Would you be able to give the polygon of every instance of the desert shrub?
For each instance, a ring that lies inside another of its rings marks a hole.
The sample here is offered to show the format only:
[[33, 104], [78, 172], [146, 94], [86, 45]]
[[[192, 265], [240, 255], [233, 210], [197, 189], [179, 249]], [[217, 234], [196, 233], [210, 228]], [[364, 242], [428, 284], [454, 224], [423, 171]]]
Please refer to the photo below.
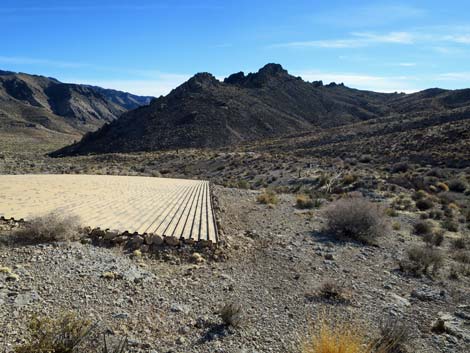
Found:
[[440, 210], [433, 210], [429, 212], [429, 218], [436, 220], [439, 220], [443, 218], [444, 216], [444, 212]]
[[414, 200], [420, 200], [427, 197], [428, 195], [429, 194], [425, 191], [423, 190], [419, 190], [412, 194], [413, 201]]
[[392, 227], [393, 230], [397, 231], [401, 229], [401, 223], [399, 222], [393, 222]]
[[442, 191], [447, 192], [449, 191], [449, 187], [446, 183], [440, 182], [439, 181], [436, 185], [437, 188]]
[[432, 246], [441, 246], [444, 240], [444, 232], [440, 230], [439, 231], [435, 231], [428, 233], [423, 236], [423, 241]]
[[446, 171], [441, 168], [433, 168], [429, 170], [426, 175], [434, 177], [443, 178], [447, 178], [448, 174]]
[[70, 353], [77, 352], [78, 347], [91, 333], [95, 327], [90, 321], [81, 319], [77, 317], [72, 313], [67, 313], [56, 319], [52, 319], [45, 317], [34, 316], [29, 323], [29, 340], [25, 343], [15, 347], [15, 353]]
[[442, 222], [442, 227], [447, 230], [451, 232], [457, 232], [459, 228], [458, 225], [459, 224], [452, 219], [448, 218]]
[[457, 238], [452, 241], [452, 246], [453, 248], [458, 250], [461, 249], [470, 249], [470, 237], [466, 236], [462, 236], [462, 237]]
[[320, 319], [318, 324], [311, 333], [309, 338], [304, 341], [301, 347], [301, 353], [372, 353], [373, 351], [371, 345], [367, 343], [367, 339], [357, 327], [351, 323], [343, 322], [338, 319], [329, 321], [325, 319]]
[[372, 156], [367, 154], [366, 154], [359, 156], [359, 162], [364, 163], [370, 163], [372, 160]]
[[346, 198], [340, 199], [330, 204], [327, 208], [324, 213], [327, 225], [327, 231], [340, 238], [352, 239], [366, 243], [374, 243], [377, 237], [387, 234], [388, 228], [388, 223], [383, 208], [361, 197], [356, 197], [352, 198]]
[[[412, 273], [416, 275], [427, 274], [435, 274], [439, 271], [443, 264], [444, 259], [441, 251], [435, 248], [432, 248], [428, 246], [414, 246], [407, 251], [407, 258], [400, 261], [399, 265], [402, 272]], [[432, 269], [431, 273], [429, 271]]]
[[398, 173], [405, 172], [409, 170], [410, 166], [408, 162], [400, 162], [393, 164], [391, 167], [391, 172], [394, 173]]
[[257, 202], [264, 204], [270, 204], [274, 205], [278, 203], [280, 201], [279, 200], [274, 190], [268, 189], [267, 189], [257, 196]]
[[298, 194], [296, 198], [296, 204], [297, 208], [302, 209], [310, 209], [316, 207], [315, 201], [309, 196], [305, 194]]
[[410, 327], [403, 322], [398, 319], [390, 319], [383, 321], [380, 327], [380, 333], [379, 337], [375, 340], [373, 346], [376, 353], [407, 353], [406, 345], [410, 339]]
[[16, 239], [21, 242], [36, 243], [42, 243], [64, 241], [70, 241], [78, 239], [80, 235], [79, 232], [79, 221], [77, 217], [64, 215], [57, 213], [51, 213], [44, 216], [35, 218], [25, 224], [25, 226], [16, 231], [15, 234]]
[[342, 182], [344, 185], [348, 185], [351, 184], [357, 180], [357, 176], [353, 174], [347, 174], [342, 177]]
[[385, 211], [386, 215], [390, 217], [398, 217], [398, 213], [395, 209], [391, 208], [387, 208]]
[[453, 179], [448, 182], [448, 186], [451, 191], [460, 193], [465, 191], [467, 187], [467, 184], [464, 180], [460, 179]]
[[470, 251], [466, 250], [460, 250], [456, 252], [455, 252], [453, 256], [453, 259], [458, 262], [465, 264], [470, 264]]
[[239, 327], [242, 325], [243, 321], [243, 313], [242, 306], [238, 303], [233, 302], [227, 304], [223, 306], [219, 313], [221, 319], [226, 326]]
[[347, 298], [346, 292], [343, 286], [342, 286], [338, 283], [335, 281], [331, 280], [327, 280], [322, 283], [318, 291], [318, 295], [322, 298], [329, 300], [338, 301], [345, 301]]
[[439, 202], [443, 205], [447, 205], [451, 203], [455, 203], [457, 199], [457, 195], [455, 193], [449, 192], [442, 192], [438, 194]]
[[419, 210], [424, 211], [430, 209], [434, 207], [434, 204], [431, 199], [424, 198], [416, 201], [416, 206]]
[[241, 189], [250, 189], [250, 185], [248, 181], [244, 180], [239, 180], [237, 184], [237, 187]]
[[414, 224], [414, 233], [418, 235], [422, 235], [427, 234], [432, 232], [433, 226], [431, 222], [427, 221], [420, 221]]
[[[15, 353], [80, 353], [85, 352], [90, 353], [94, 352], [99, 353], [123, 353], [127, 352], [127, 338], [115, 340], [114, 344], [110, 345], [107, 340], [107, 334], [98, 332], [99, 328], [97, 324], [93, 324], [90, 320], [80, 318], [74, 313], [70, 312], [60, 314], [57, 318], [41, 317], [36, 315], [31, 318], [28, 327], [29, 331], [25, 342], [13, 348]], [[102, 344], [99, 339], [101, 335], [103, 336]]]

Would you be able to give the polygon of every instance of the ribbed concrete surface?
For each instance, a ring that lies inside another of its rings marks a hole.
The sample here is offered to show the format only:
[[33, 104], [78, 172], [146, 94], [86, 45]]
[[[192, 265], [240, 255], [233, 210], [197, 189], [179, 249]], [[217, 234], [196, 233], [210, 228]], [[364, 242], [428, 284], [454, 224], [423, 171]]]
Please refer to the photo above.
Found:
[[27, 220], [53, 211], [57, 211], [78, 216], [83, 226], [87, 226], [142, 234], [152, 233], [164, 236], [171, 236], [197, 241], [202, 240], [216, 242], [217, 240], [208, 181], [145, 177], [86, 175], [0, 175], [0, 216], [7, 218], [23, 219]]

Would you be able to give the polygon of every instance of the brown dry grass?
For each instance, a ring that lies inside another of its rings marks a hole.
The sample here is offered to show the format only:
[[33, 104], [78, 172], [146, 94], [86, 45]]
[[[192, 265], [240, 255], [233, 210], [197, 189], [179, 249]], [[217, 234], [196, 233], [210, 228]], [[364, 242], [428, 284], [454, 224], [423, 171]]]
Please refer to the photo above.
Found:
[[355, 326], [350, 323], [334, 322], [336, 321], [330, 322], [325, 319], [321, 319], [317, 327], [307, 340], [301, 345], [301, 353], [373, 353], [372, 347], [367, 341], [364, 335]]

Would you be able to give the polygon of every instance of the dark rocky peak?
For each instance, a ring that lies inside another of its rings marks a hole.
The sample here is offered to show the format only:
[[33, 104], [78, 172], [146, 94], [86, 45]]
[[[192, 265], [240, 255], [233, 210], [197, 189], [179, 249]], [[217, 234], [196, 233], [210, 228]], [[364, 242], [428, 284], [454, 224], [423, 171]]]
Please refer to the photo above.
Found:
[[279, 64], [275, 64], [271, 63], [266, 65], [260, 69], [255, 73], [249, 73], [246, 77], [243, 72], [239, 72], [231, 75], [223, 81], [228, 84], [232, 84], [242, 86], [250, 88], [260, 88], [264, 86], [269, 82], [275, 80], [286, 79], [292, 78], [284, 68]]
[[313, 87], [322, 87], [323, 85], [323, 81], [321, 80], [317, 81], [314, 81], [311, 83]]
[[239, 85], [243, 85], [245, 83], [246, 79], [244, 72], [240, 71], [240, 72], [232, 74], [226, 78], [224, 79], [224, 83], [231, 84]]
[[341, 83], [337, 84], [336, 82], [332, 82], [327, 85], [325, 86], [328, 87], [343, 87], [345, 86], [344, 83]]
[[15, 73], [16, 72], [8, 71], [0, 70], [0, 76], [5, 75], [14, 75]]
[[190, 93], [200, 92], [209, 88], [216, 87], [220, 83], [212, 74], [205, 72], [201, 72], [203, 73], [198, 73], [192, 77], [187, 81], [172, 91], [170, 94], [171, 97], [179, 97], [182, 95]]
[[280, 64], [270, 63], [268, 63], [258, 71], [257, 75], [269, 77], [270, 76], [277, 76], [288, 75], [288, 71], [283, 68]]

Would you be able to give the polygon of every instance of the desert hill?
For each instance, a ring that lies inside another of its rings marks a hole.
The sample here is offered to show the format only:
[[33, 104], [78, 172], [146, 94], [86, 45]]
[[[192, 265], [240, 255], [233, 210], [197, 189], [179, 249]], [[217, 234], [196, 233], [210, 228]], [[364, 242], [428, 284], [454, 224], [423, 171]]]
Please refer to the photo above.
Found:
[[290, 74], [278, 64], [268, 64], [255, 73], [245, 74], [241, 72], [233, 74], [221, 82], [209, 73], [199, 73], [164, 97], [153, 100], [150, 105], [138, 108], [123, 114], [121, 118], [106, 125], [97, 132], [86, 135], [80, 142], [57, 151], [54, 156], [95, 153], [149, 151], [179, 148], [209, 148], [227, 146], [263, 139], [310, 131], [315, 133], [352, 124], [383, 119], [394, 126], [404, 119], [416, 118], [419, 125], [422, 117], [443, 115], [464, 119], [470, 107], [470, 90], [451, 91], [439, 89], [431, 89], [412, 94], [379, 93], [354, 89], [335, 83], [324, 85], [321, 81], [307, 82]]
[[0, 71], [0, 133], [11, 136], [41, 136], [45, 139], [54, 139], [58, 136], [63, 135], [81, 136], [85, 132], [96, 130], [105, 123], [112, 121], [126, 111], [148, 103], [152, 97], [141, 97], [122, 92], [84, 85], [63, 83], [53, 78], [6, 71]]

